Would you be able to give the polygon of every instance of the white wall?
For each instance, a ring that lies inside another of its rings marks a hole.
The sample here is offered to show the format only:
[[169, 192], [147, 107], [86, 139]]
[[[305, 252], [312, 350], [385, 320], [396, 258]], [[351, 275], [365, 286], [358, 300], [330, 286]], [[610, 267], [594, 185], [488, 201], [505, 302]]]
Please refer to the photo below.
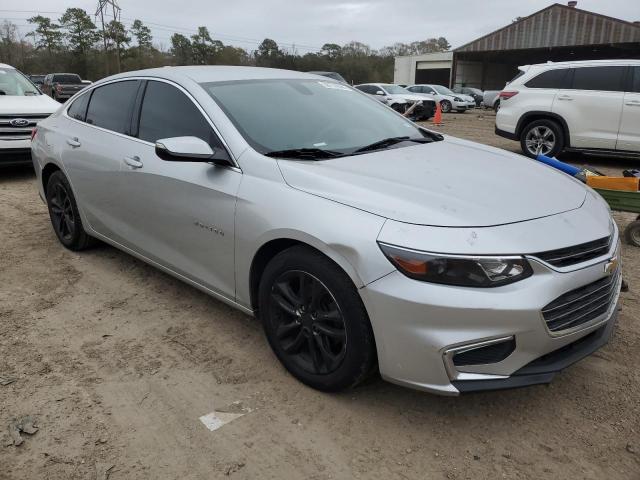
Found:
[[403, 84], [411, 84], [415, 82], [415, 77], [416, 69], [432, 69], [451, 68], [453, 56], [453, 52], [440, 52], [436, 53], [413, 56], [403, 56], [395, 57], [394, 70], [394, 83]]

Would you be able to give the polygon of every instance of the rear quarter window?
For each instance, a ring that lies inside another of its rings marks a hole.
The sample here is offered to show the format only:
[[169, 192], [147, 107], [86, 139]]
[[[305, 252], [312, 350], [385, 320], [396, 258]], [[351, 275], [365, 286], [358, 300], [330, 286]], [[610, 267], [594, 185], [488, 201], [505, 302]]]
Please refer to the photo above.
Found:
[[563, 89], [569, 88], [569, 74], [571, 69], [553, 69], [541, 73], [532, 79], [526, 82], [525, 86], [529, 88]]

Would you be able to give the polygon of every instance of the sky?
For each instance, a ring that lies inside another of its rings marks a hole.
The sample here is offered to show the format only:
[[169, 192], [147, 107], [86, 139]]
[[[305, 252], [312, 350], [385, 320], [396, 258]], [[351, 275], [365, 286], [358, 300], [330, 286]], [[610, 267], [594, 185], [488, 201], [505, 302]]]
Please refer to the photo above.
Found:
[[[324, 43], [344, 44], [353, 40], [365, 43], [376, 49], [397, 42], [408, 42], [442, 36], [446, 37], [454, 48], [508, 24], [518, 16], [526, 16], [553, 3], [545, 0], [450, 0], [444, 1], [424, 0], [183, 0], [119, 0], [123, 23], [130, 25], [137, 17], [152, 28], [155, 43], [167, 49], [173, 32], [191, 35], [199, 25], [207, 26], [213, 38], [253, 51], [264, 38], [272, 38], [285, 48], [291, 49], [294, 45], [299, 53], [319, 51]], [[27, 2], [13, 2], [0, 0], [0, 21], [5, 18], [18, 25], [23, 35], [31, 30], [26, 19], [38, 12], [56, 19], [67, 7], [79, 7], [94, 15], [98, 0], [31, 0]], [[640, 21], [640, 0], [579, 0], [578, 8], [630, 21]]]

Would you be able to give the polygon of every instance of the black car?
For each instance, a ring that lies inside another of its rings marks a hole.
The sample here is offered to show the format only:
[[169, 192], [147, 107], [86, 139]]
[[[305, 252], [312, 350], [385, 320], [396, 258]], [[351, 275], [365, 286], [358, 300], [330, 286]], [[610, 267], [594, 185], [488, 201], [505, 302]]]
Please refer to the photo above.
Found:
[[452, 89], [455, 93], [459, 93], [471, 96], [475, 101], [476, 107], [480, 107], [483, 99], [484, 92], [478, 88], [468, 87], [456, 87]]

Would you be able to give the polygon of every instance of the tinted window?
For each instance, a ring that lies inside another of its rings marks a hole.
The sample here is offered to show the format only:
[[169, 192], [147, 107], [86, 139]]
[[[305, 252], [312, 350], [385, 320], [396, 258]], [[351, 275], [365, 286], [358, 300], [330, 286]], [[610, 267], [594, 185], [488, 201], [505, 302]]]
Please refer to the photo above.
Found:
[[611, 67], [585, 67], [575, 69], [572, 89], [583, 90], [616, 91], [623, 91], [623, 81], [627, 66], [613, 66]]
[[570, 69], [552, 69], [554, 70], [549, 70], [542, 73], [525, 83], [528, 88], [542, 88], [557, 89], [568, 88], [567, 80]]
[[53, 78], [53, 83], [70, 84], [79, 84], [81, 83], [81, 79], [78, 75], [72, 74], [64, 74], [60, 75], [54, 75]]
[[633, 77], [631, 91], [640, 93], [640, 67], [633, 67]]
[[184, 136], [192, 136], [197, 137], [209, 143], [212, 148], [219, 148], [221, 145], [213, 130], [203, 115], [189, 98], [183, 93], [173, 86], [162, 82], [148, 81], [140, 114], [139, 133], [139, 138], [154, 143], [159, 139]]
[[138, 81], [123, 81], [106, 85], [95, 89], [91, 97], [86, 117], [86, 122], [94, 125], [120, 133], [129, 134], [130, 113], [134, 101], [138, 86]]
[[68, 109], [67, 113], [70, 117], [81, 121], [85, 120], [86, 111], [88, 102], [91, 95], [89, 94], [84, 94], [74, 101]]

